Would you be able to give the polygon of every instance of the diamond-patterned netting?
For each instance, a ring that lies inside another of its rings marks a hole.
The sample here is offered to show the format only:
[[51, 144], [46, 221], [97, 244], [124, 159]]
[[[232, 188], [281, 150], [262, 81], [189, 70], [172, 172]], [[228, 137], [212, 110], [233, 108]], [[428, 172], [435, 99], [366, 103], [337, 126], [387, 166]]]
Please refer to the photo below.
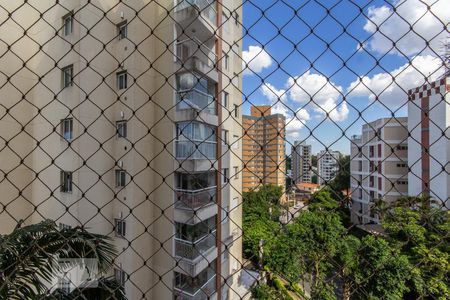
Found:
[[450, 4], [449, 0], [341, 1], [225, 0], [0, 0], [0, 299], [450, 299], [449, 269], [449, 156], [449, 38]]

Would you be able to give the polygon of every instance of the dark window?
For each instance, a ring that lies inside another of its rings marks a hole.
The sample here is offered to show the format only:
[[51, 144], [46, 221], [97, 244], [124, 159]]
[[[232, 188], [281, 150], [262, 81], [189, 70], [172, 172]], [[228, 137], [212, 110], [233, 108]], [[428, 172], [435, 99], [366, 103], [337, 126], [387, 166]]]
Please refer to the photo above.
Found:
[[68, 65], [70, 66], [67, 66], [62, 69], [62, 82], [63, 88], [65, 88], [73, 85], [73, 65]]
[[63, 119], [61, 122], [61, 134], [64, 139], [68, 141], [72, 140], [73, 136], [73, 119], [71, 118], [66, 118], [68, 119]]
[[127, 121], [117, 121], [116, 123], [116, 127], [117, 135], [119, 138], [126, 138], [127, 136]]
[[72, 191], [72, 172], [65, 171], [61, 171], [60, 174], [60, 191], [66, 193], [71, 193]]
[[117, 86], [119, 90], [126, 89], [128, 86], [128, 78], [127, 73], [126, 71], [115, 74], [117, 75]]
[[116, 169], [115, 174], [116, 187], [125, 187], [126, 185], [126, 171], [124, 170], [117, 170]]
[[121, 237], [125, 237], [126, 233], [126, 222], [124, 220], [120, 219], [115, 219], [115, 228], [116, 236]]

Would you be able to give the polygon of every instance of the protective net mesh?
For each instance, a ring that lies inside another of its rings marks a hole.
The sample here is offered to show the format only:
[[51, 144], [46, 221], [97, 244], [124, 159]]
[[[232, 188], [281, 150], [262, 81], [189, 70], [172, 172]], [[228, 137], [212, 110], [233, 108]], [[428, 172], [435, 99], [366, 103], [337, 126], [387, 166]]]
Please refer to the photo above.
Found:
[[0, 0], [0, 299], [450, 299], [449, 193], [449, 129], [450, 117], [449, 42], [450, 0], [337, 1], [229, 0]]

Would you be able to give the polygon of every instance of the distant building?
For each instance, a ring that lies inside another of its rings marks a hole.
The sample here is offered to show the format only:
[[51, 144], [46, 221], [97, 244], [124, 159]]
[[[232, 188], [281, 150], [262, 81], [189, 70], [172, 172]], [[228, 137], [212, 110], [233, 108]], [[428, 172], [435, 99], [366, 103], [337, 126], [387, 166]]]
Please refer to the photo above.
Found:
[[321, 189], [320, 185], [316, 184], [308, 183], [298, 183], [300, 184], [292, 185], [286, 193], [287, 195], [288, 200], [287, 198], [288, 205], [292, 206], [301, 205], [308, 205], [305, 203], [308, 203], [311, 198], [312, 194], [313, 194]]
[[352, 222], [356, 224], [379, 223], [379, 218], [372, 210], [375, 200], [380, 199], [389, 202], [394, 200], [401, 196], [406, 195], [408, 190], [408, 160], [407, 158], [408, 150], [407, 142], [408, 140], [407, 117], [398, 117], [396, 118], [383, 118], [367, 124], [364, 124], [362, 128], [362, 135], [353, 136], [351, 140], [351, 162], [350, 166], [351, 174], [351, 195], [352, 201], [351, 216]]
[[318, 183], [321, 185], [325, 185], [335, 178], [339, 170], [339, 159], [341, 155], [339, 151], [327, 150], [322, 150], [317, 157], [317, 163]]
[[291, 148], [291, 160], [292, 174], [292, 178], [295, 184], [302, 183], [311, 183], [312, 175], [311, 147], [311, 145], [307, 145], [303, 142], [295, 141]]
[[414, 196], [422, 194], [426, 194], [441, 203], [444, 208], [450, 209], [450, 163], [450, 132], [449, 128], [450, 124], [450, 78], [446, 77], [434, 82], [416, 88], [409, 91], [408, 116], [408, 130], [410, 134], [408, 141], [408, 165], [410, 169], [408, 177], [408, 192], [410, 196]]
[[271, 184], [285, 187], [286, 168], [285, 167], [285, 117], [281, 114], [271, 114], [271, 106], [251, 106], [251, 116], [243, 116], [244, 137], [243, 138], [243, 155], [242, 157], [244, 165], [243, 176], [243, 191], [248, 191], [252, 189], [258, 189], [261, 185]]

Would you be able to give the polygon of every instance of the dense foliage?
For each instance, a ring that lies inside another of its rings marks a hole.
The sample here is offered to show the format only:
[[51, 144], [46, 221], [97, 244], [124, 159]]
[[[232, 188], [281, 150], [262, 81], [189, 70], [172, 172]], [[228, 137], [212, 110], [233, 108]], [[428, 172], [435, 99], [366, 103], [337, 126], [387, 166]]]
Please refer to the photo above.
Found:
[[[59, 230], [55, 222], [49, 220], [36, 224], [17, 228], [9, 235], [0, 235], [0, 299], [94, 299], [109, 299], [113, 297], [117, 299], [124, 299], [123, 290], [114, 279], [101, 278], [96, 289], [73, 290], [73, 294], [68, 295], [57, 289], [52, 293], [48, 293], [48, 283], [52, 281], [55, 275], [62, 271], [59, 259], [70, 258], [89, 258], [95, 260], [99, 274], [106, 274], [111, 268], [117, 253], [109, 237], [91, 233], [79, 227]], [[70, 262], [63, 266], [69, 266]]]
[[[311, 299], [450, 299], [450, 283], [449, 279], [450, 265], [450, 246], [448, 233], [450, 225], [449, 214], [435, 207], [427, 197], [401, 198], [389, 205], [378, 203], [374, 209], [384, 218], [382, 223], [385, 233], [381, 235], [355, 235], [349, 227], [345, 210], [340, 204], [340, 200], [332, 190], [326, 188], [314, 194], [306, 211], [302, 211], [292, 223], [281, 227], [277, 219], [279, 215], [275, 198], [281, 191], [271, 185], [256, 192], [251, 192], [244, 195], [244, 250], [246, 255], [295, 285], [305, 281], [309, 282]], [[277, 291], [272, 291], [269, 283], [256, 288], [254, 296], [266, 295], [260, 299], [277, 299]], [[263, 240], [263, 262], [258, 261], [260, 240]]]

